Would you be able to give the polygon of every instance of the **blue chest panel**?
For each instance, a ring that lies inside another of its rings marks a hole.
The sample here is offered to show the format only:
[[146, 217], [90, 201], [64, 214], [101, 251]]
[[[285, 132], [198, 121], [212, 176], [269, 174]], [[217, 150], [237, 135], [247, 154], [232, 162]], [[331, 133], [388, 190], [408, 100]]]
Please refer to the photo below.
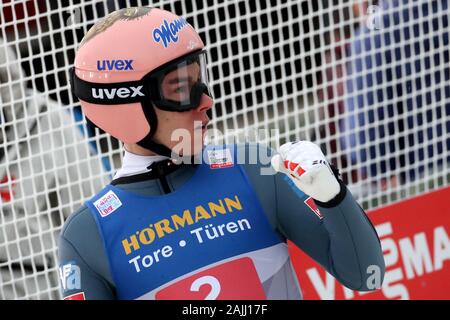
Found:
[[195, 174], [180, 188], [169, 194], [154, 196], [143, 196], [109, 185], [87, 203], [98, 225], [106, 250], [118, 297], [122, 299], [135, 299], [176, 279], [212, 264], [240, 255], [273, 246], [282, 242], [270, 225], [252, 188], [242, 168], [236, 164], [226, 168], [212, 169], [209, 164], [203, 163], [197, 167]]

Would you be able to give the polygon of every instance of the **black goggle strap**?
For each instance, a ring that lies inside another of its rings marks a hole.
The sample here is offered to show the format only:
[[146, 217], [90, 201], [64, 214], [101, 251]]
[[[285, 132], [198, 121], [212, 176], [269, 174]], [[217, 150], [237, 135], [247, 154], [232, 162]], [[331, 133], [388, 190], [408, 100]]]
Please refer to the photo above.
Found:
[[150, 94], [146, 89], [145, 81], [135, 81], [115, 83], [105, 83], [105, 84], [89, 82], [79, 78], [75, 73], [74, 67], [70, 69], [70, 79], [72, 91], [75, 95], [78, 98], [89, 103], [107, 105], [125, 104], [141, 102], [150, 99]]

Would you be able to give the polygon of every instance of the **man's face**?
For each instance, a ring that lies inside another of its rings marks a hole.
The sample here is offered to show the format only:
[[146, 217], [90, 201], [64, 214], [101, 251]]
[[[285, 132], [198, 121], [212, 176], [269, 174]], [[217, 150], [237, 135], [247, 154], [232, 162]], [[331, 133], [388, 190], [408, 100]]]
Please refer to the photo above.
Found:
[[191, 64], [175, 70], [166, 74], [161, 84], [162, 94], [167, 100], [178, 101], [183, 101], [189, 98], [191, 89], [194, 84], [199, 80], [200, 72], [200, 66], [196, 63], [191, 63]]
[[[213, 100], [207, 95], [203, 93], [198, 108], [183, 112], [175, 112], [162, 110], [155, 107], [158, 123], [157, 131], [154, 136], [155, 141], [168, 147], [176, 153], [186, 156], [197, 154], [202, 150], [206, 130], [206, 126], [210, 119], [207, 115], [207, 111], [213, 106]], [[193, 63], [168, 73], [162, 82], [161, 89], [164, 97], [169, 100], [178, 101], [182, 101], [189, 98], [192, 86], [199, 80], [200, 68], [197, 63]]]

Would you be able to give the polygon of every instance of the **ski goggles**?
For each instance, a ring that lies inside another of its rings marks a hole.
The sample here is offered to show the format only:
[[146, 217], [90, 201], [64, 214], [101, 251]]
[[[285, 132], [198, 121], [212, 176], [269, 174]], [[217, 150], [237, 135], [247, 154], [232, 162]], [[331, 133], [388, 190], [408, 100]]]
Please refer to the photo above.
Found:
[[73, 93], [80, 99], [89, 103], [104, 105], [110, 105], [136, 103], [150, 100], [154, 105], [160, 109], [168, 111], [176, 111], [180, 112], [192, 110], [199, 106], [202, 95], [205, 94], [213, 98], [209, 84], [206, 55], [206, 51], [197, 51], [170, 62], [152, 71], [148, 74], [138, 81], [134, 81], [114, 83], [94, 83], [85, 81], [77, 76], [72, 67], [70, 78]]

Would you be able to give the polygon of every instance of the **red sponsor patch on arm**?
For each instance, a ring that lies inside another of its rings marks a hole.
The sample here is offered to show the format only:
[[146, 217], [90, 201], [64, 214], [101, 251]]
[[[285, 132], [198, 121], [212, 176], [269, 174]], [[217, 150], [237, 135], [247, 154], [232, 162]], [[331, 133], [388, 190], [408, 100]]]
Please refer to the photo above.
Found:
[[64, 298], [63, 300], [86, 300], [85, 297], [85, 296], [84, 292], [80, 292], [80, 293], [73, 294]]

